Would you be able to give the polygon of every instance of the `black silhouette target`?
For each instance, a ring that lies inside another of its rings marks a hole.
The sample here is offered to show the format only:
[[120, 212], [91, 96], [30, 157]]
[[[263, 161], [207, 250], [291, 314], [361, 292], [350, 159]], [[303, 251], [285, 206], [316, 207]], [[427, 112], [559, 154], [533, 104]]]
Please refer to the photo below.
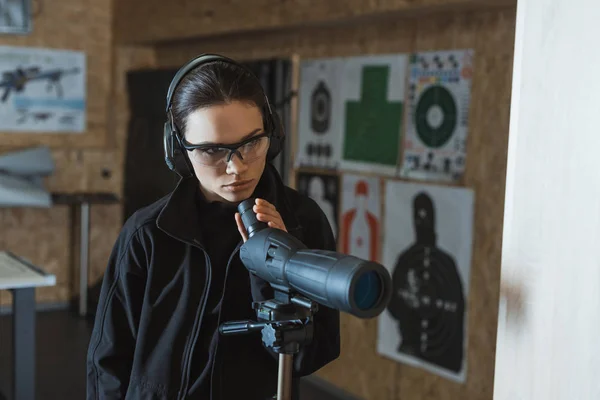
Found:
[[446, 144], [450, 139], [454, 133], [457, 123], [457, 107], [452, 94], [445, 88], [439, 85], [435, 85], [426, 89], [422, 94], [417, 103], [414, 116], [417, 135], [424, 144], [431, 148], [439, 148]]
[[416, 238], [416, 242], [399, 255], [392, 276], [394, 288], [392, 298], [387, 308], [397, 322], [402, 338], [397, 351], [415, 356], [444, 368], [457, 372], [462, 369], [464, 326], [464, 297], [462, 285], [454, 259], [447, 253], [436, 246], [435, 219], [433, 204], [430, 197], [423, 192], [415, 196], [413, 209]]

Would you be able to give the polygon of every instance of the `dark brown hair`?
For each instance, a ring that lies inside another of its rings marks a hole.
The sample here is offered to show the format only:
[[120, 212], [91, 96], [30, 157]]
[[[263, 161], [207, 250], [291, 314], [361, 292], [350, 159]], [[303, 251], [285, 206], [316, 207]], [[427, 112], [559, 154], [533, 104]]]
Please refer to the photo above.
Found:
[[189, 72], [180, 83], [173, 94], [172, 109], [174, 121], [181, 134], [185, 135], [186, 124], [189, 114], [199, 109], [215, 105], [226, 104], [236, 101], [245, 102], [257, 106], [265, 118], [264, 113], [265, 100], [262, 88], [256, 77], [243, 67], [223, 61], [213, 61], [202, 65]]

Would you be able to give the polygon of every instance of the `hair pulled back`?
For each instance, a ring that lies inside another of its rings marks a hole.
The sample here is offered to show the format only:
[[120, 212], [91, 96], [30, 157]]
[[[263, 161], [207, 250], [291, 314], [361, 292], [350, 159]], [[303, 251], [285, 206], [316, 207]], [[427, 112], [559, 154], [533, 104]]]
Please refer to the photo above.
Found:
[[239, 101], [258, 107], [263, 115], [263, 122], [265, 118], [264, 112], [265, 100], [262, 88], [256, 77], [243, 67], [222, 61], [212, 61], [196, 68], [188, 73], [180, 83], [174, 92], [172, 103], [172, 110], [174, 122], [181, 134], [185, 135], [188, 116], [196, 110], [216, 105], [228, 104], [235, 101]]

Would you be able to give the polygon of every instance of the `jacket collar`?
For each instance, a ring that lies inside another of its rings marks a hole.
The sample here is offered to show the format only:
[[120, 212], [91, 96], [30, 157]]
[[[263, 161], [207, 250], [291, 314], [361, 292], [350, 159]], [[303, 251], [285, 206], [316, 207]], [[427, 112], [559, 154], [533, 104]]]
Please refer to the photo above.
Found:
[[[202, 245], [202, 233], [198, 222], [203, 217], [198, 213], [197, 192], [200, 186], [195, 176], [183, 177], [169, 196], [157, 219], [157, 226], [172, 237], [192, 245]], [[285, 193], [285, 186], [277, 170], [271, 164], [267, 163], [253, 196], [263, 198], [275, 205], [281, 216], [288, 232], [302, 240], [300, 236], [301, 228]]]

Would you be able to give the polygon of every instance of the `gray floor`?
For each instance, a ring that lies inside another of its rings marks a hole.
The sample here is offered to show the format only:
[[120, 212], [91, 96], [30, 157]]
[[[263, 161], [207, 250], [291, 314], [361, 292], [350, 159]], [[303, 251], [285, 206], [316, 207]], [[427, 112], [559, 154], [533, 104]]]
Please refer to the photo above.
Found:
[[[85, 399], [85, 359], [91, 326], [91, 322], [76, 317], [73, 313], [66, 311], [47, 311], [37, 313], [36, 327], [37, 341], [36, 389], [37, 399]], [[5, 315], [0, 317], [0, 390], [10, 399], [12, 395], [12, 367], [11, 363], [12, 357], [12, 317]]]
[[[74, 312], [63, 310], [38, 312], [36, 321], [37, 347], [36, 386], [36, 398], [40, 400], [67, 399], [72, 400], [85, 399], [85, 360], [90, 332], [92, 327], [92, 322], [86, 319], [78, 318]], [[12, 390], [11, 386], [12, 378], [11, 356], [12, 342], [12, 319], [10, 315], [0, 315], [0, 394], [0, 400], [4, 400], [2, 394], [12, 399]], [[351, 399], [342, 393], [317, 380], [302, 384], [301, 395], [301, 400]]]

